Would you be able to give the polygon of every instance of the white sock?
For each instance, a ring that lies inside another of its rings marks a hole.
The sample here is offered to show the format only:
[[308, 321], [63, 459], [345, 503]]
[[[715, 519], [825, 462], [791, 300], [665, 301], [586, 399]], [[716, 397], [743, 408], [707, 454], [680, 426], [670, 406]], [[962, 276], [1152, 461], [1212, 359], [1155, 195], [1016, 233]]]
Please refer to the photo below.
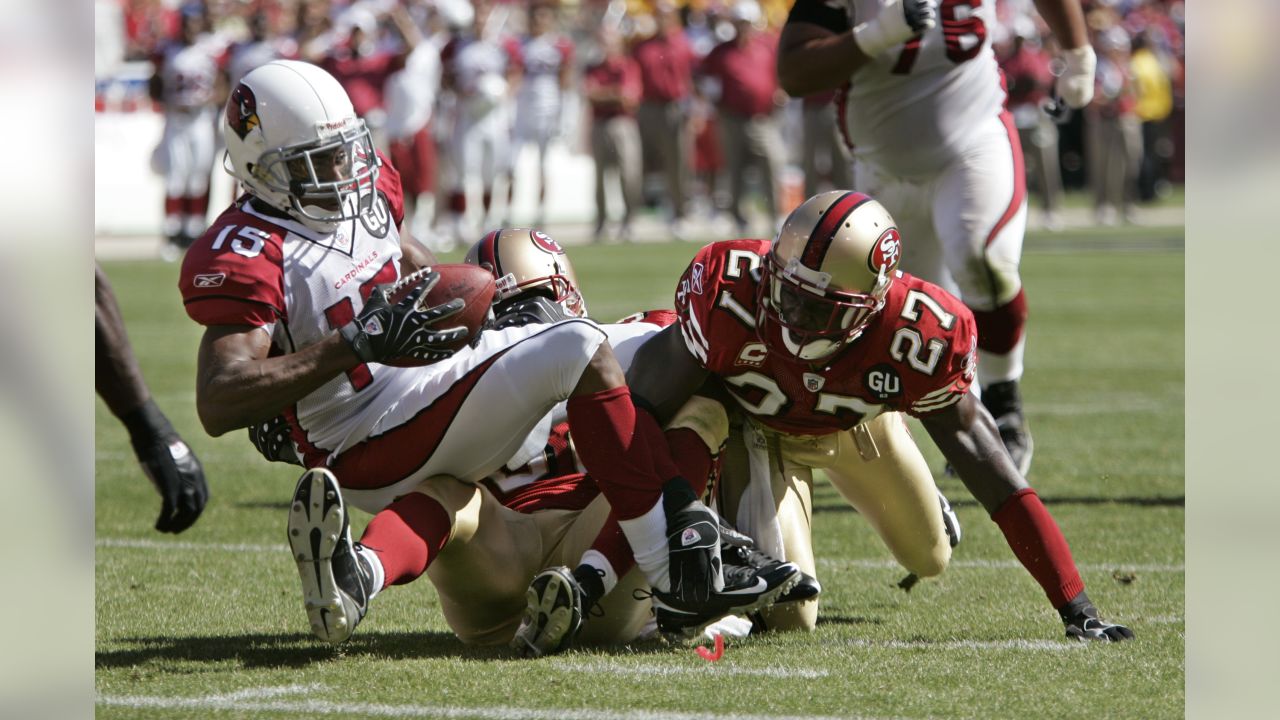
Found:
[[607, 558], [597, 550], [589, 549], [582, 556], [580, 564], [589, 566], [599, 572], [604, 589], [606, 595], [616, 587], [618, 579], [615, 569]]
[[361, 556], [368, 560], [373, 572], [373, 589], [369, 596], [370, 601], [381, 591], [385, 582], [385, 572], [383, 566], [377, 553], [363, 546], [359, 546], [355, 551]]
[[655, 505], [641, 516], [628, 520], [620, 520], [619, 524], [632, 549], [637, 565], [645, 575], [651, 586], [662, 592], [670, 592], [670, 570], [666, 518], [662, 500], [660, 497]]
[[996, 354], [979, 349], [978, 360], [978, 372], [980, 383], [984, 388], [994, 383], [1020, 379], [1023, 373], [1023, 360], [1025, 352], [1025, 334], [1018, 341], [1010, 352], [1005, 354]]

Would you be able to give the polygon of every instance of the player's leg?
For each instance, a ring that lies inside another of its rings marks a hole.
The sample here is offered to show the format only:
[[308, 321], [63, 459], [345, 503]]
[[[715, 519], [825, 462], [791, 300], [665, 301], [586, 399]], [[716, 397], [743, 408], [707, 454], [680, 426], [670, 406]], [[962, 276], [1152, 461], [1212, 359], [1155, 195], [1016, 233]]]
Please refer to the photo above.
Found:
[[948, 270], [939, 238], [934, 229], [934, 217], [931, 184], [914, 182], [892, 176], [878, 166], [858, 158], [852, 165], [854, 187], [872, 196], [888, 210], [898, 225], [902, 238], [902, 254], [901, 268], [905, 271], [934, 283], [952, 292], [957, 290]]
[[[728, 437], [716, 497], [720, 512], [741, 531], [752, 537], [764, 552], [793, 564], [806, 574], [816, 589], [816, 565], [812, 545], [812, 471], [780, 450], [776, 433], [735, 425]], [[760, 612], [759, 620], [765, 628], [776, 630], [811, 630], [815, 627], [818, 611], [818, 600], [815, 592], [804, 599], [777, 604]]]
[[838, 435], [838, 449], [826, 471], [828, 478], [846, 500], [863, 516], [882, 539], [901, 565], [919, 578], [939, 575], [949, 563], [952, 544], [940, 502], [940, 497], [928, 466], [911, 436], [901, 413], [885, 413], [860, 426]]
[[197, 114], [190, 137], [191, 149], [191, 163], [183, 200], [183, 227], [184, 241], [188, 245], [202, 234], [206, 228], [209, 202], [209, 188], [217, 144], [215, 126], [211, 112]]
[[166, 115], [164, 132], [162, 140], [166, 161], [164, 179], [165, 193], [163, 231], [166, 241], [164, 256], [167, 261], [177, 259], [186, 244], [183, 238], [183, 200], [190, 161], [190, 151], [186, 136], [191, 127], [175, 113], [171, 111]]
[[1030, 465], [1033, 447], [1022, 406], [1020, 381], [1023, 371], [1027, 301], [1019, 270], [1027, 213], [1025, 177], [1020, 142], [1008, 114], [990, 121], [977, 145], [939, 177], [933, 199], [934, 223], [950, 270], [960, 290], [959, 296], [973, 312], [978, 325], [979, 375], [983, 403], [995, 418], [1005, 445], [1019, 470], [1025, 475]]

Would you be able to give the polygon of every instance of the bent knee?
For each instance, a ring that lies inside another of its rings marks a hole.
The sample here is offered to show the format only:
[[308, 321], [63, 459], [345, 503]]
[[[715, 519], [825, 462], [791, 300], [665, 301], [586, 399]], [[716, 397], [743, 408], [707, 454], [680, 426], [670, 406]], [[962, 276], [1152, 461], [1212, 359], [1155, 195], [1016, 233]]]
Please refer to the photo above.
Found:
[[951, 548], [945, 536], [941, 543], [936, 545], [928, 552], [917, 553], [908, 558], [899, 558], [899, 560], [907, 570], [922, 578], [928, 578], [940, 575], [947, 567], [951, 558]]

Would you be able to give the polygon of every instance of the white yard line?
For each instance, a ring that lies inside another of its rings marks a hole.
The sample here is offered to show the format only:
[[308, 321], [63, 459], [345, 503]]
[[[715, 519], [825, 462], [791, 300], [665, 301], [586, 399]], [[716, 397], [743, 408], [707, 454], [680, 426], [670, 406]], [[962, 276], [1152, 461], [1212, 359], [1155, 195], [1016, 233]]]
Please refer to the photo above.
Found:
[[305, 685], [299, 684], [258, 688], [250, 688], [222, 694], [215, 694], [204, 696], [198, 699], [211, 702], [230, 702], [250, 700], [261, 700], [290, 695], [296, 695], [319, 690], [322, 686], [314, 683]]
[[793, 678], [814, 679], [828, 676], [828, 671], [797, 668], [769, 667], [758, 668], [748, 667], [738, 667], [700, 661], [696, 664], [662, 663], [643, 663], [633, 664], [610, 661], [560, 661], [548, 664], [551, 669], [592, 674], [607, 674], [634, 677], [665, 677], [685, 675], [712, 676], [732, 675], [737, 676], [753, 676], [786, 679]]
[[[476, 718], [482, 720], [838, 720], [830, 716], [798, 716], [782, 715], [669, 712], [652, 710], [614, 711], [604, 709], [526, 708], [503, 706], [474, 706], [366, 704], [320, 700], [252, 700], [211, 697], [194, 697], [190, 698], [134, 695], [99, 695], [96, 700], [98, 705], [144, 709], [175, 709], [196, 711], [251, 712], [270, 712], [306, 715], [372, 716], [395, 718]], [[859, 720], [849, 715], [845, 720]]]
[[1086, 647], [1085, 643], [1068, 641], [1032, 640], [1017, 639], [996, 641], [959, 640], [941, 641], [905, 641], [895, 640], [879, 641], [860, 639], [853, 639], [844, 643], [851, 646], [878, 649], [911, 650], [951, 650], [955, 649], [972, 650], [1016, 650], [1057, 652], [1072, 651]]
[[[211, 543], [183, 541], [166, 541], [143, 538], [108, 538], [97, 538], [95, 545], [100, 548], [117, 548], [173, 551], [178, 550], [240, 552], [287, 553], [287, 544]], [[1164, 573], [1185, 573], [1184, 564], [1078, 563], [1078, 569], [1098, 572], [1121, 571]], [[874, 569], [898, 568], [900, 564], [890, 559], [847, 559], [822, 558], [817, 560], [819, 567], [850, 567]], [[1017, 569], [1023, 567], [1016, 559], [1000, 560], [953, 560], [948, 567], [953, 569], [966, 568], [991, 569]]]

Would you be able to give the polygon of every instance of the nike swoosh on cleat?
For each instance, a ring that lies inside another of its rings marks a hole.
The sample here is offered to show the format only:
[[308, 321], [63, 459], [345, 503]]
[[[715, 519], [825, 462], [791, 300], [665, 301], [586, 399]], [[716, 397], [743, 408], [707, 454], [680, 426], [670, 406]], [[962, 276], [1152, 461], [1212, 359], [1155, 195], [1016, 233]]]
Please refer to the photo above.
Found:
[[762, 578], [757, 578], [754, 586], [750, 588], [744, 588], [732, 590], [725, 590], [720, 594], [729, 595], [752, 594], [757, 594], [767, 589], [769, 584]]

